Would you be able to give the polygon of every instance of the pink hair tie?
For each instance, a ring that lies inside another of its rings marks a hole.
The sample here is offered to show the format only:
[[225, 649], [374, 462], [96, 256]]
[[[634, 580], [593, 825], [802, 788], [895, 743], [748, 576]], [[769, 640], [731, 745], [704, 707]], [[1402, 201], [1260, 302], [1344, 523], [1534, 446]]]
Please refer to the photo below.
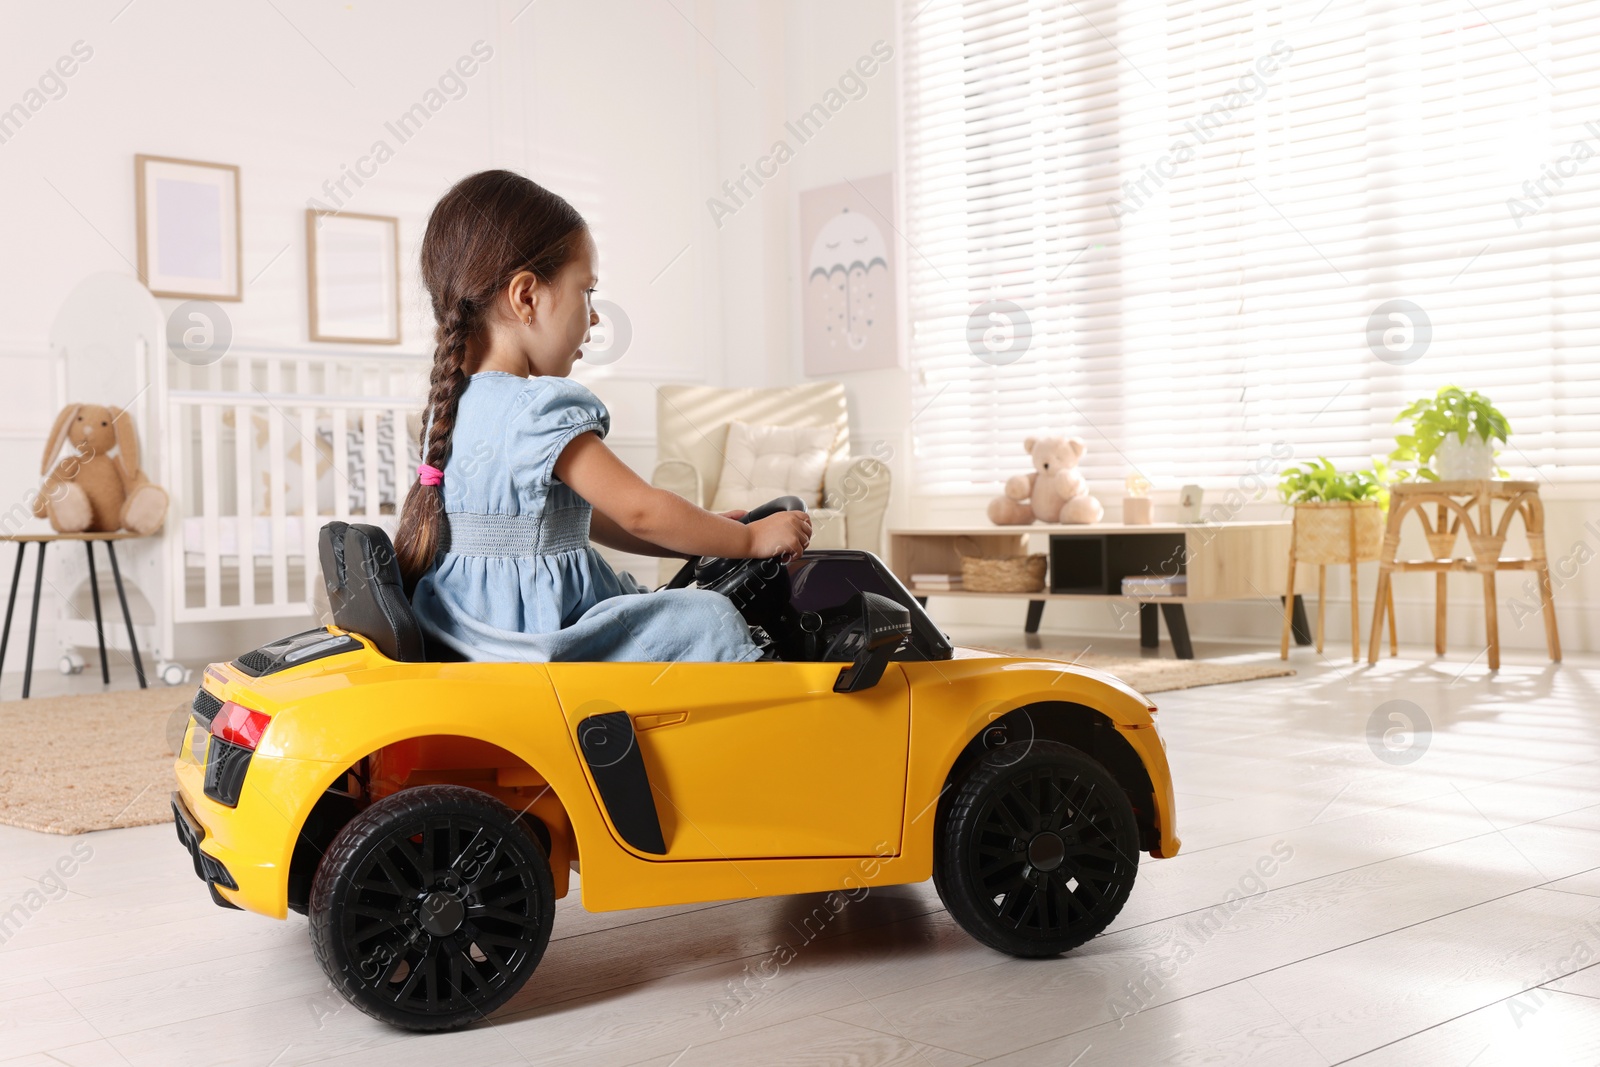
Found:
[[422, 462], [418, 467], [418, 475], [420, 484], [427, 486], [439, 486], [442, 482], [443, 470]]

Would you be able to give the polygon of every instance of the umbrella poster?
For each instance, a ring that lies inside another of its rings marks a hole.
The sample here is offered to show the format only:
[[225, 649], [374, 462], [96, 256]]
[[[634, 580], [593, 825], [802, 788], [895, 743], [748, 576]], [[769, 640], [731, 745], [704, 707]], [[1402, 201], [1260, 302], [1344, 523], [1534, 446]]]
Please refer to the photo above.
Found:
[[808, 376], [831, 375], [849, 371], [901, 367], [896, 335], [896, 283], [892, 242], [892, 175], [887, 173], [800, 193], [800, 247], [802, 255], [805, 372]]

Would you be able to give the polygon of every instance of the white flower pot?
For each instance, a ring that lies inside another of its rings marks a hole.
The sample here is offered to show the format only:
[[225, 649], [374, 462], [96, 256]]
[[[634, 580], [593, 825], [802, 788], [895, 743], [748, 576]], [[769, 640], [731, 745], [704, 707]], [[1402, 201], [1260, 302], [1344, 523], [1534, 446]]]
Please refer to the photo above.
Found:
[[1434, 470], [1442, 481], [1488, 480], [1494, 476], [1495, 458], [1492, 443], [1470, 433], [1465, 443], [1452, 433], [1442, 441], [1435, 452], [1432, 462]]

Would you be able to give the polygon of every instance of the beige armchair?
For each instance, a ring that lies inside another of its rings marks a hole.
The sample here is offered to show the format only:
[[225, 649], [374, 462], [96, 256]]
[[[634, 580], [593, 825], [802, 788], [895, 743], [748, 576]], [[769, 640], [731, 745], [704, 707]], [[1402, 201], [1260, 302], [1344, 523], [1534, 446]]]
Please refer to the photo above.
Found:
[[[736, 419], [749, 424], [835, 428], [835, 439], [824, 473], [822, 506], [813, 509], [813, 548], [853, 548], [881, 552], [882, 525], [890, 494], [890, 474], [887, 465], [873, 458], [852, 458], [849, 449], [849, 424], [843, 383], [823, 381], [769, 388], [724, 388], [667, 384], [657, 390], [657, 460], [651, 484], [671, 490], [703, 507], [711, 507], [723, 466], [723, 452], [729, 422]], [[661, 581], [667, 580], [682, 563], [668, 558], [661, 563]]]

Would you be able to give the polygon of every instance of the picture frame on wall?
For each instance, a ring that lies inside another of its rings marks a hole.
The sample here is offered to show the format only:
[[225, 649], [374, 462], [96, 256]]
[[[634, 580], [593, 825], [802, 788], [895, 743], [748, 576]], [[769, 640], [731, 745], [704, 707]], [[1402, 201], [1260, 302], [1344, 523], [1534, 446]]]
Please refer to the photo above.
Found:
[[897, 258], [893, 240], [893, 174], [888, 172], [799, 193], [802, 292], [804, 373], [808, 376], [832, 376], [849, 371], [904, 367], [904, 356], [898, 342], [895, 310]]
[[307, 209], [306, 230], [309, 334], [313, 341], [370, 344], [397, 344], [401, 343], [400, 296], [399, 220], [395, 217]]
[[138, 272], [141, 281], [155, 296], [218, 301], [242, 300], [242, 249], [240, 211], [240, 169], [234, 165], [139, 154], [135, 156], [135, 187], [137, 211]]

